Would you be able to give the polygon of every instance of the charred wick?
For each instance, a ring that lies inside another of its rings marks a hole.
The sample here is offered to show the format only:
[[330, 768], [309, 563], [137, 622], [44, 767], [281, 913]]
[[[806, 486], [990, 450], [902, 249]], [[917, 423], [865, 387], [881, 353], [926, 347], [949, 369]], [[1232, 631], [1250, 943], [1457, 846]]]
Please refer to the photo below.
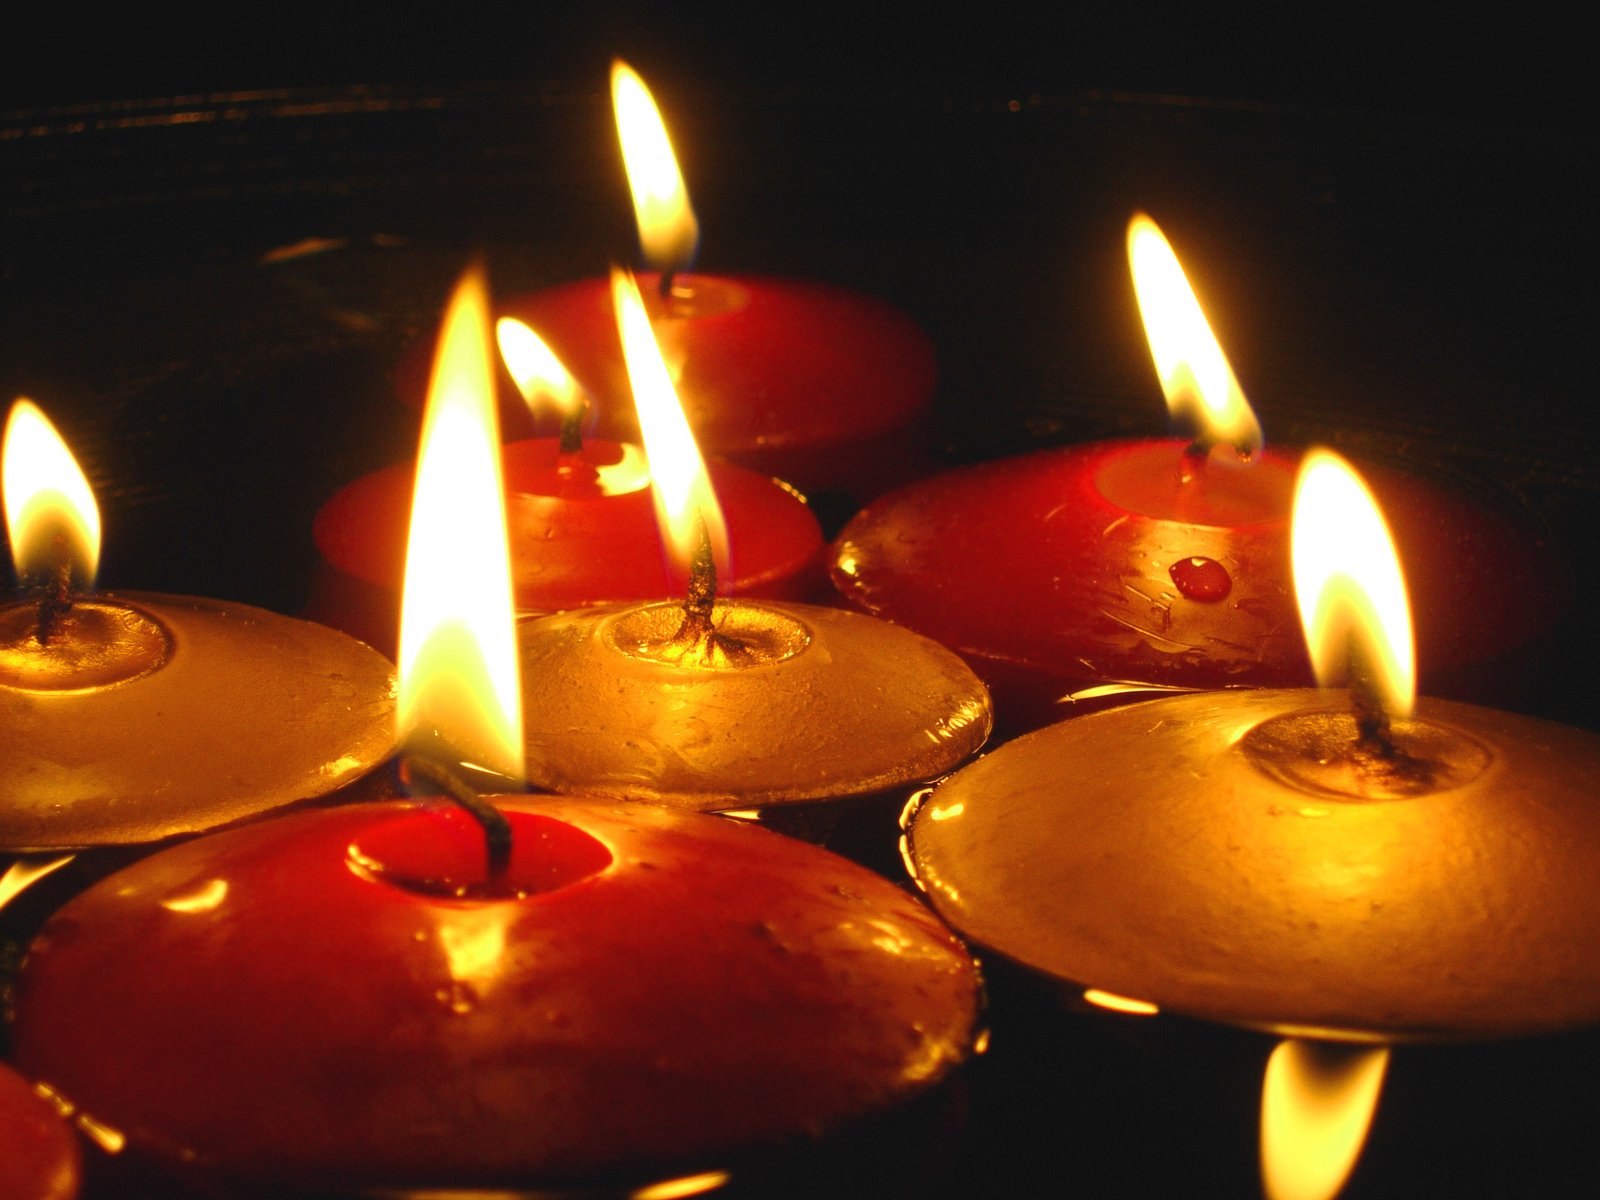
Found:
[[749, 658], [751, 652], [745, 642], [719, 631], [713, 621], [717, 580], [715, 563], [708, 529], [703, 517], [700, 522], [700, 539], [691, 563], [688, 591], [683, 608], [683, 620], [671, 641], [686, 652], [694, 650], [710, 660], [721, 657], [733, 662], [740, 662]]
[[586, 397], [580, 397], [577, 403], [565, 413], [562, 419], [559, 432], [559, 452], [563, 454], [572, 454], [580, 452], [583, 447], [583, 428], [589, 412], [589, 403]]
[[46, 584], [40, 596], [35, 636], [39, 645], [47, 645], [59, 630], [62, 621], [73, 606], [74, 598], [71, 583], [71, 563], [63, 558]]
[[420, 756], [403, 758], [401, 765], [402, 777], [411, 789], [420, 786], [447, 796], [472, 817], [484, 832], [487, 868], [487, 884], [492, 888], [503, 880], [510, 863], [513, 847], [513, 836], [509, 820], [474, 787], [464, 774], [440, 761]]

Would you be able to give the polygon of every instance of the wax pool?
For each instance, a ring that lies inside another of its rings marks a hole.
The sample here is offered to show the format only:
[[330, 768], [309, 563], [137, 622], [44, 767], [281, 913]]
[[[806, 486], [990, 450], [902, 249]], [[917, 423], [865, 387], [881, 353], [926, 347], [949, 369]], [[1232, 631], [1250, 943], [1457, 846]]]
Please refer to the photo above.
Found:
[[[542, 438], [509, 443], [502, 450], [514, 590], [520, 610], [550, 612], [615, 601], [663, 598], [680, 589], [668, 568], [643, 452], [636, 446], [592, 439], [575, 453], [563, 454], [556, 439]], [[319, 512], [312, 531], [324, 561], [310, 613], [382, 647], [392, 644], [398, 621], [398, 592], [403, 573], [414, 467], [399, 464], [363, 478], [337, 493]], [[804, 600], [823, 584], [821, 532], [815, 518], [799, 496], [765, 476], [731, 464], [711, 463], [711, 481], [727, 523], [731, 562], [724, 574], [731, 594]]]
[[[701, 450], [780, 478], [806, 491], [842, 490], [863, 499], [913, 477], [928, 462], [927, 417], [937, 384], [933, 345], [905, 314], [880, 300], [832, 286], [773, 277], [678, 275], [670, 298], [658, 295], [659, 276], [645, 274], [638, 278], [666, 362]], [[588, 279], [513, 298], [500, 305], [502, 315], [520, 318], [544, 338], [594, 401], [597, 437], [637, 442], [638, 430], [608, 279]], [[519, 437], [538, 429], [519, 395], [502, 372], [501, 425]], [[414, 355], [398, 374], [402, 394], [419, 404], [425, 390], [426, 362]]]
[[969, 1053], [976, 1010], [976, 968], [959, 944], [915, 899], [864, 869], [810, 846], [725, 819], [636, 804], [543, 797], [500, 801], [512, 821], [514, 856], [504, 880], [486, 882], [482, 835], [462, 814], [395, 803], [306, 812], [193, 841], [148, 858], [79, 895], [49, 922], [31, 947], [19, 981], [14, 1039], [18, 1061], [81, 1109], [127, 1136], [129, 1148], [210, 1178], [266, 1185], [504, 1187], [543, 1180], [721, 1165], [732, 1151], [818, 1135], [926, 1089]]
[[[1191, 483], [1179, 485], [1185, 444], [1177, 441], [1135, 441], [1069, 447], [964, 468], [911, 485], [870, 505], [847, 526], [833, 547], [834, 584], [849, 603], [940, 641], [964, 655], [991, 687], [1002, 727], [1029, 728], [1064, 715], [1056, 699], [1107, 682], [1194, 687], [1299, 685], [1311, 682], [1289, 571], [1289, 517], [1296, 464], [1292, 455], [1269, 450], [1244, 467], [1213, 457]], [[1474, 697], [1502, 696], [1515, 685], [1514, 652], [1548, 626], [1560, 604], [1563, 576], [1528, 535], [1469, 499], [1398, 472], [1363, 468], [1389, 518], [1418, 610], [1449, 609], [1457, 619], [1427, 623], [1417, 640], [1420, 671], [1430, 690]]]

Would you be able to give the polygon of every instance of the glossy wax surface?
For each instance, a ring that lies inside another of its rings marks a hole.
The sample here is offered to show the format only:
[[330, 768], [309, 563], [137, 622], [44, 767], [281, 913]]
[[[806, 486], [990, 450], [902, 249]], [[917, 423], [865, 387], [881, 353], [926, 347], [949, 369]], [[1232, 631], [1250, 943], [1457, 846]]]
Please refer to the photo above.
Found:
[[[824, 284], [772, 277], [680, 275], [671, 298], [660, 297], [655, 274], [638, 277], [663, 353], [701, 449], [784, 479], [805, 490], [840, 487], [871, 495], [912, 476], [902, 474], [926, 453], [915, 427], [931, 406], [937, 378], [933, 344], [904, 313], [876, 298]], [[638, 429], [608, 281], [596, 277], [513, 298], [500, 305], [500, 313], [522, 319], [544, 338], [595, 402], [597, 437], [637, 442]], [[502, 423], [512, 433], [536, 428], [513, 387], [502, 381]], [[398, 374], [406, 397], [419, 403], [426, 388], [426, 365], [418, 358]]]
[[27, 1081], [0, 1062], [0, 1195], [9, 1200], [72, 1200], [78, 1195], [81, 1171], [80, 1153], [75, 1136], [50, 1104], [35, 1093]]
[[[1299, 685], [1311, 682], [1289, 570], [1289, 520], [1296, 458], [1270, 449], [1247, 467], [1208, 465], [1200, 498], [1192, 503], [1178, 483], [1183, 443], [1142, 441], [1068, 447], [960, 469], [907, 487], [872, 504], [847, 525], [833, 548], [832, 578], [850, 604], [933, 637], [966, 656], [994, 690], [1002, 722], [1039, 724], [1055, 696], [1110, 680], [1191, 687]], [[1548, 625], [1561, 601], [1562, 574], [1524, 533], [1466, 498], [1394, 472], [1363, 468], [1395, 534], [1415, 612], [1441, 615], [1417, 622], [1418, 661], [1424, 687], [1445, 687], [1477, 665], [1501, 660]], [[1459, 690], [1473, 692], [1486, 687], [1476, 676]]]
[[1066, 721], [1021, 737], [950, 777], [915, 814], [908, 836], [918, 877], [941, 913], [965, 934], [1016, 959], [1072, 982], [1199, 1017], [1289, 1032], [1394, 1038], [1502, 1037], [1580, 1027], [1600, 1021], [1600, 893], [1592, 884], [1600, 862], [1600, 808], [1593, 801], [1593, 781], [1600, 773], [1600, 739], [1591, 733], [1490, 709], [1430, 699], [1419, 701], [1416, 720], [1446, 744], [1444, 759], [1458, 769], [1452, 784], [1396, 799], [1352, 799], [1303, 782], [1314, 761], [1279, 760], [1303, 776], [1299, 786], [1251, 759], [1247, 734], [1286, 714], [1348, 713], [1343, 691], [1263, 689], [1165, 698]]
[[163, 633], [171, 652], [158, 667], [120, 682], [72, 690], [43, 690], [0, 684], [0, 847], [17, 850], [50, 850], [156, 841], [246, 819], [294, 802], [322, 796], [356, 780], [388, 756], [394, 740], [394, 667], [370, 647], [324, 626], [248, 606], [200, 598], [129, 592], [97, 598], [104, 606], [126, 606]]
[[601, 800], [507, 799], [516, 841], [510, 880], [529, 895], [456, 899], [449, 888], [483, 878], [481, 842], [461, 816], [397, 803], [307, 812], [190, 842], [142, 861], [82, 894], [52, 918], [30, 950], [19, 988], [14, 1044], [19, 1062], [143, 1151], [215, 1176], [330, 1184], [491, 1185], [709, 1163], [736, 1149], [815, 1135], [928, 1087], [968, 1053], [976, 1009], [976, 968], [957, 941], [913, 898], [868, 871], [813, 847], [722, 818]]

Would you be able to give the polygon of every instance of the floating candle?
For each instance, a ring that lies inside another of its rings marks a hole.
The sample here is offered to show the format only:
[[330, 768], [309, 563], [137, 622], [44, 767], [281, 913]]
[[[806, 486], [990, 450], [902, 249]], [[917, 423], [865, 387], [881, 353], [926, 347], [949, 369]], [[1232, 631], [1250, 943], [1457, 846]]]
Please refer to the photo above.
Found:
[[[641, 447], [609, 441], [583, 440], [571, 434], [507, 443], [502, 456], [517, 606], [527, 612], [549, 612], [608, 602], [662, 598], [682, 589], [670, 568], [655, 515], [648, 461]], [[413, 468], [398, 465], [365, 477], [338, 492], [317, 515], [313, 533], [325, 563], [308, 613], [379, 646], [391, 645], [397, 614]], [[821, 532], [809, 508], [793, 491], [754, 471], [716, 462], [710, 466], [712, 486], [726, 515], [732, 570], [727, 589], [737, 595], [806, 599], [823, 585]], [[515, 372], [525, 393], [538, 398], [572, 383], [557, 361], [545, 351], [544, 374], [561, 373], [554, 387], [534, 375]], [[526, 327], [502, 320], [501, 328], [521, 329], [537, 346], [544, 347]], [[513, 346], [527, 355], [531, 344], [515, 332]]]
[[495, 801], [509, 818], [515, 847], [508, 871], [486, 895], [482, 838], [465, 818], [394, 803], [299, 814], [172, 848], [101, 883], [62, 909], [32, 946], [19, 989], [15, 1042], [20, 1063], [140, 1151], [218, 1180], [248, 1180], [255, 1185], [505, 1187], [552, 1179], [721, 1166], [732, 1152], [823, 1134], [929, 1087], [968, 1053], [975, 1016], [976, 972], [960, 945], [917, 902], [877, 876], [806, 844], [723, 819], [645, 806], [564, 799]]
[[[613, 100], [645, 259], [658, 273], [642, 277], [658, 336], [704, 451], [786, 480], [807, 491], [843, 490], [863, 499], [913, 477], [928, 461], [928, 418], [936, 384], [935, 354], [929, 341], [906, 315], [882, 301], [829, 285], [770, 277], [686, 273], [698, 240], [698, 227], [655, 103], [638, 75], [619, 62], [613, 69]], [[596, 400], [597, 437], [624, 442], [638, 439], [608, 282], [596, 277], [513, 298], [501, 307], [541, 333]], [[515, 433], [533, 432], [528, 414], [509, 392], [501, 405], [506, 427]], [[398, 374], [403, 396], [422, 396], [421, 360], [414, 356]]]
[[75, 1137], [54, 1107], [11, 1069], [0, 1062], [0, 1195], [10, 1200], [73, 1200], [78, 1195], [81, 1173], [81, 1158]]
[[[1301, 685], [1311, 680], [1296, 624], [1289, 565], [1289, 516], [1296, 456], [1260, 450], [1258, 427], [1165, 242], [1148, 222], [1134, 222], [1129, 255], [1147, 273], [1139, 291], [1156, 360], [1173, 415], [1206, 421], [1194, 445], [1175, 439], [1090, 444], [963, 468], [906, 488], [874, 503], [848, 524], [836, 543], [831, 570], [836, 587], [853, 606], [919, 631], [962, 653], [992, 688], [1002, 725], [1021, 730], [1061, 717], [1060, 698], [1105, 683], [1189, 687]], [[1430, 685], [1461, 697], [1504, 696], [1513, 688], [1515, 652], [1549, 626], [1561, 602], [1561, 574], [1528, 534], [1471, 500], [1401, 473], [1366, 468], [1393, 524], [1420, 608], [1459, 614], [1457, 622], [1423, 630], [1418, 653]], [[1177, 290], [1166, 306], [1148, 297], [1153, 260], [1157, 281]]]
[[[741, 808], [860, 795], [938, 777], [978, 749], [991, 729], [988, 697], [980, 681], [956, 656], [927, 639], [867, 617], [809, 606], [715, 600], [716, 560], [726, 553], [716, 501], [686, 428], [677, 437], [680, 452], [656, 491], [665, 536], [686, 561], [699, 541], [688, 603], [604, 607], [525, 621], [519, 627], [529, 779], [543, 789], [637, 796], [699, 809]], [[641, 413], [672, 415], [670, 380], [656, 350], [636, 289], [619, 277], [616, 293]]]
[[[8, 423], [5, 462], [8, 526], [20, 578], [42, 578], [42, 600], [0, 605], [0, 790], [0, 847], [11, 850], [50, 850], [153, 841], [214, 827], [331, 792], [359, 778], [388, 755], [392, 746], [392, 675], [389, 663], [367, 647], [327, 628], [234, 603], [136, 592], [81, 598], [98, 556], [98, 518], [88, 486], [53, 427], [33, 405], [19, 400]], [[34, 480], [33, 468], [53, 463], [71, 470]], [[75, 498], [72, 506], [48, 503], [51, 496]]]
[[[1600, 811], [1591, 803], [1592, 780], [1600, 769], [1600, 737], [1531, 718], [1426, 699], [1383, 734], [1383, 706], [1373, 700], [1353, 716], [1344, 692], [1291, 689], [1186, 695], [1079, 718], [1023, 737], [954, 776], [916, 813], [909, 830], [911, 858], [938, 910], [967, 935], [1053, 975], [1194, 1016], [1300, 1034], [1384, 1039], [1503, 1036], [1566, 1029], [1600, 1020], [1600, 896], [1590, 884], [1600, 856]], [[1345, 613], [1367, 601], [1317, 601], [1304, 592], [1309, 609], [1324, 608], [1332, 654], [1316, 653], [1324, 668], [1342, 661], [1351, 635]], [[1306, 539], [1337, 545], [1359, 515], [1342, 486], [1323, 531]], [[1363, 676], [1397, 655], [1362, 649]], [[1332, 456], [1319, 456], [1302, 470], [1312, 478]], [[1407, 711], [1403, 695], [1386, 701], [1397, 715]]]

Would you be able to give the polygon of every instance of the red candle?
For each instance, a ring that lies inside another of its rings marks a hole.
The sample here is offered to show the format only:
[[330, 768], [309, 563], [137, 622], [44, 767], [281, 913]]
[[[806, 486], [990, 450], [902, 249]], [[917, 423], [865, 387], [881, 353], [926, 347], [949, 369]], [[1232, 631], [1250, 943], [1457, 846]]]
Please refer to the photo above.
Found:
[[[502, 454], [516, 602], [524, 610], [549, 612], [598, 603], [661, 598], [675, 594], [674, 569], [669, 565], [654, 510], [648, 470], [639, 447], [591, 440], [574, 453], [563, 453], [556, 438], [508, 443]], [[368, 475], [338, 492], [317, 515], [312, 533], [324, 561], [310, 613], [378, 647], [393, 649], [414, 469], [405, 463]], [[710, 464], [711, 480], [727, 519], [731, 594], [805, 600], [821, 583], [822, 538], [817, 522], [803, 500], [763, 475], [731, 464]]]
[[[662, 120], [644, 81], [620, 61], [613, 68], [613, 100], [644, 258], [662, 274], [641, 277], [663, 352], [704, 450], [786, 480], [805, 491], [844, 490], [863, 500], [914, 477], [928, 460], [927, 428], [937, 369], [931, 342], [904, 313], [877, 299], [819, 283], [758, 276], [684, 274], [694, 257], [700, 232]], [[607, 279], [594, 278], [515, 298], [501, 307], [542, 334], [596, 401], [597, 435], [622, 442], [638, 438]], [[399, 371], [400, 394], [419, 405], [425, 393], [426, 356], [419, 351]], [[502, 378], [502, 422], [515, 435], [537, 432]]]
[[79, 895], [49, 922], [31, 948], [19, 985], [14, 1044], [23, 1067], [128, 1140], [130, 1148], [214, 1178], [265, 1185], [505, 1187], [532, 1181], [720, 1165], [732, 1151], [821, 1134], [925, 1089], [968, 1054], [976, 1011], [976, 968], [961, 947], [919, 903], [880, 877], [823, 851], [737, 822], [649, 806], [544, 798], [499, 802], [511, 818], [514, 850], [507, 875], [488, 885], [481, 832], [457, 810], [428, 812], [402, 802], [304, 813], [196, 840], [147, 859]]
[[78, 1195], [82, 1170], [77, 1140], [54, 1106], [33, 1090], [26, 1080], [0, 1063], [0, 1195], [10, 1200], [71, 1200]]
[[[834, 546], [834, 584], [854, 606], [914, 629], [960, 652], [990, 687], [1001, 723], [1023, 729], [1067, 715], [1057, 699], [1108, 681], [1196, 688], [1307, 685], [1312, 677], [1299, 630], [1289, 562], [1289, 514], [1298, 455], [1264, 451], [1247, 467], [1212, 461], [1188, 484], [1179, 481], [1187, 446], [1176, 439], [1073, 446], [956, 470], [882, 498], [852, 520]], [[1469, 696], [1504, 691], [1504, 668], [1516, 649], [1549, 625], [1558, 602], [1559, 578], [1541, 550], [1511, 524], [1463, 497], [1402, 474], [1363, 467], [1392, 524], [1419, 609], [1450, 609], [1460, 620], [1428, 623], [1418, 641], [1419, 667], [1435, 693]]]

